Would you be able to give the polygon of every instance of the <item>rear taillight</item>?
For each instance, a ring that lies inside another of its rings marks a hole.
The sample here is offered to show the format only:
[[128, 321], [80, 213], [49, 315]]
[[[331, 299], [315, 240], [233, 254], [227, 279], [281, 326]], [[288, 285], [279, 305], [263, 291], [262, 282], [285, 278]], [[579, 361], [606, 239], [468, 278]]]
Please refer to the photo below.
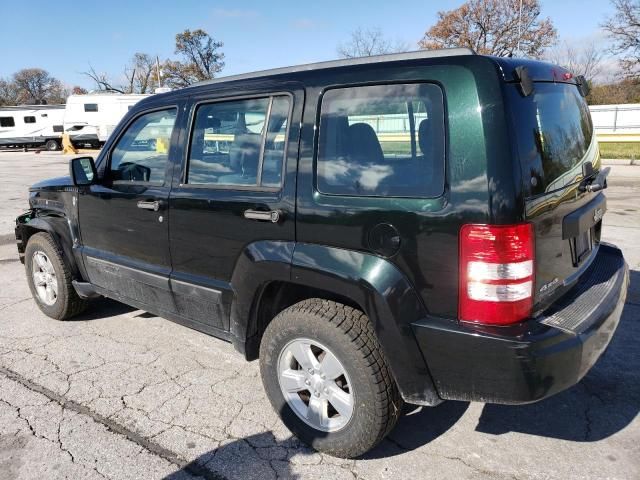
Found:
[[489, 225], [473, 224], [463, 225], [460, 232], [459, 316], [461, 321], [498, 325], [512, 324], [521, 321], [530, 315], [533, 302], [534, 268], [535, 263], [534, 234], [532, 223], [513, 225]]

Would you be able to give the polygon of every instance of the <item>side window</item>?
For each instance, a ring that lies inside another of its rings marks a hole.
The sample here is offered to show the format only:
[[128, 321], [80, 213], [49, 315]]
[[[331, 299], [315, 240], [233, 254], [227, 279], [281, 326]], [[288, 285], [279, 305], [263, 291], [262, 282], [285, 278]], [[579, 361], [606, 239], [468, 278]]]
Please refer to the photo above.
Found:
[[445, 140], [443, 95], [438, 85], [426, 84], [415, 84], [363, 86], [328, 90], [322, 99], [319, 137], [316, 168], [318, 190], [323, 193], [338, 195], [410, 197], [433, 197], [441, 195], [444, 188], [444, 165]]
[[110, 169], [110, 178], [114, 181], [149, 182], [157, 184], [163, 184], [165, 177], [165, 169], [168, 159], [169, 145], [177, 113], [176, 108], [145, 113], [132, 122], [118, 141], [111, 154]]
[[24, 122], [25, 124], [36, 123], [36, 117], [34, 116], [25, 116], [24, 118]]
[[98, 104], [92, 103], [90, 104], [84, 104], [84, 111], [87, 112], [98, 112]]
[[13, 127], [15, 126], [15, 122], [13, 117], [0, 117], [0, 127]]
[[198, 185], [233, 186], [279, 187], [281, 183], [290, 101], [288, 96], [276, 96], [263, 98], [221, 102], [199, 105], [196, 110], [192, 133], [187, 173], [187, 183]]

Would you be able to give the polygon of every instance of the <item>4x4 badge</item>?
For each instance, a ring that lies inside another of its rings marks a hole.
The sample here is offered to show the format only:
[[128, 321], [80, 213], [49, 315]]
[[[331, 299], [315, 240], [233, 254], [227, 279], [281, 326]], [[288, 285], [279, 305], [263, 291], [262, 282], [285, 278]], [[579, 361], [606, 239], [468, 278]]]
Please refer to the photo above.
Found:
[[593, 218], [594, 222], [597, 222], [601, 220], [604, 214], [604, 212], [602, 208], [597, 208], [594, 212]]

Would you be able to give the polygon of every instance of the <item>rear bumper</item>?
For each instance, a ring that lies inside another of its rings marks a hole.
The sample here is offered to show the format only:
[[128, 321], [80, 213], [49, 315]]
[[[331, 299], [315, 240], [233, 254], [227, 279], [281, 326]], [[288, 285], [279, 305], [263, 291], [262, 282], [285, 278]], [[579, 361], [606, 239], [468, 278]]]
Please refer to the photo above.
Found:
[[541, 316], [513, 327], [486, 327], [462, 325], [449, 319], [427, 318], [411, 325], [435, 383], [439, 395], [444, 399], [479, 401], [508, 404], [529, 403], [548, 397], [577, 383], [595, 363], [612, 338], [620, 318], [626, 297], [629, 278], [628, 268], [620, 250], [612, 246], [602, 244], [592, 264], [573, 288]]

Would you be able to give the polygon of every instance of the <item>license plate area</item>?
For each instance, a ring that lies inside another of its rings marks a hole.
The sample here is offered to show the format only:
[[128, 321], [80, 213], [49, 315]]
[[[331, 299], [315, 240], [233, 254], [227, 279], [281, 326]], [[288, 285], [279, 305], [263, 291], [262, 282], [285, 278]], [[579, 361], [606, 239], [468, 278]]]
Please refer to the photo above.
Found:
[[579, 266], [589, 255], [593, 248], [593, 243], [594, 235], [593, 228], [589, 228], [588, 230], [580, 233], [576, 236], [569, 239], [573, 265], [575, 267]]

